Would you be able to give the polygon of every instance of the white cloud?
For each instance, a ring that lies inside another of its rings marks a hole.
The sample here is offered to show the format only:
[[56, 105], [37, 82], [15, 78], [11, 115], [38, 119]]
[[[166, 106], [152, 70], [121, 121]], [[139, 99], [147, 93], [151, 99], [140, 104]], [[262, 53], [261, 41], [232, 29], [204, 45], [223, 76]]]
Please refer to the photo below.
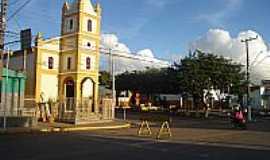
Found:
[[154, 58], [154, 55], [151, 49], [144, 49], [142, 50], [138, 52], [137, 51], [137, 55], [144, 57], [153, 58]]
[[240, 41], [250, 37], [254, 37], [258, 36], [258, 39], [250, 42], [249, 45], [250, 60], [251, 68], [251, 77], [254, 82], [258, 82], [263, 79], [270, 79], [270, 58], [265, 58], [270, 56], [270, 52], [267, 44], [260, 35], [254, 31], [249, 30], [247, 31], [240, 32], [237, 37], [232, 38], [229, 32], [221, 29], [210, 29], [207, 33], [198, 39], [194, 41], [189, 45], [192, 50], [199, 49], [205, 52], [217, 54], [232, 58], [234, 60], [243, 64], [246, 64], [246, 51], [245, 44]]
[[[155, 68], [159, 68], [166, 67], [170, 64], [168, 62], [160, 60], [156, 58], [155, 58], [154, 54], [151, 49], [145, 49], [141, 50], [136, 53], [132, 53], [128, 46], [125, 44], [118, 41], [118, 37], [116, 35], [112, 34], [103, 34], [102, 37], [101, 44], [103, 48], [108, 49], [110, 48], [115, 56], [115, 67], [116, 73], [121, 73], [126, 71], [143, 70], [147, 68], [145, 67]], [[102, 68], [107, 67], [109, 67], [104, 64], [108, 64], [108, 61], [106, 62], [104, 60], [109, 58], [107, 56], [103, 56], [103, 61]]]
[[108, 48], [113, 48], [119, 43], [118, 41], [118, 37], [116, 35], [112, 34], [103, 34], [101, 38], [101, 45], [102, 43], [103, 47]]

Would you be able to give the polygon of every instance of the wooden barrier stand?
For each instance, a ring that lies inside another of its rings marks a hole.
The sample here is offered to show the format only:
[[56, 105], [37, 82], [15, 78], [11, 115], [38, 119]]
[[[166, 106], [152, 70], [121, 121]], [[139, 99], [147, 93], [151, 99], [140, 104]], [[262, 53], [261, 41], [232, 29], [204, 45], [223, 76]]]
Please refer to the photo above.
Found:
[[151, 136], [152, 134], [152, 132], [149, 124], [147, 120], [143, 120], [141, 124], [140, 125], [138, 132], [138, 135], [141, 136]]
[[140, 125], [138, 132], [138, 135], [141, 136], [151, 136], [152, 134], [151, 128], [150, 127], [149, 122], [152, 118], [152, 121], [157, 121], [161, 122], [161, 125], [159, 130], [157, 134], [156, 133], [156, 138], [159, 139], [166, 137], [168, 138], [172, 137], [172, 135], [169, 123], [171, 121], [170, 118], [167, 117], [165, 118], [161, 116], [157, 117], [149, 117], [143, 116], [143, 118], [141, 118], [142, 122]]
[[172, 132], [171, 134], [170, 126], [168, 121], [166, 121], [162, 123], [161, 128], [160, 128], [156, 138], [159, 139], [163, 137], [161, 136], [165, 136], [172, 137]]

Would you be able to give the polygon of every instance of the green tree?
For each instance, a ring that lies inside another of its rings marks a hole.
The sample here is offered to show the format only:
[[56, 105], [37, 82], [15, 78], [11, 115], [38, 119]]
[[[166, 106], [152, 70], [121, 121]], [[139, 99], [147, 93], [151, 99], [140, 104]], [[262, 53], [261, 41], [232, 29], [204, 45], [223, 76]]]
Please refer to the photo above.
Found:
[[99, 81], [100, 85], [106, 86], [106, 88], [111, 88], [112, 85], [111, 80], [111, 76], [109, 72], [105, 71], [101, 71], [99, 74]]
[[208, 89], [212, 87], [217, 90], [220, 90], [221, 93], [228, 92], [229, 89], [231, 93], [240, 95], [242, 93], [240, 88], [244, 79], [244, 74], [242, 71], [242, 65], [232, 62], [232, 60], [219, 56], [212, 54], [207, 54], [200, 51], [196, 50], [194, 54], [187, 57], [182, 60], [180, 64], [174, 64], [178, 74], [177, 76], [183, 92], [192, 96], [196, 108], [198, 108], [200, 104], [205, 106], [204, 99], [204, 90]]
[[[192, 95], [194, 103], [197, 108], [201, 105], [200, 104], [204, 105], [204, 94], [205, 90], [209, 90], [211, 88], [218, 90], [222, 93], [229, 91], [232, 94], [239, 95], [239, 96], [243, 95], [243, 84], [245, 77], [242, 71], [242, 65], [235, 63], [230, 59], [219, 56], [212, 54], [207, 54], [197, 50], [193, 53], [183, 59], [180, 63], [175, 63], [173, 67], [164, 68], [160, 69], [148, 69], [144, 71], [124, 72], [126, 73], [121, 74], [116, 77], [116, 90], [126, 90], [137, 91], [146, 95], [150, 96], [153, 94], [173, 94]], [[220, 99], [220, 105], [221, 103], [221, 97]]]
[[128, 90], [137, 91], [144, 94], [151, 96], [152, 94], [169, 93], [179, 93], [178, 84], [178, 82], [176, 76], [176, 71], [172, 68], [163, 68], [161, 69], [148, 69], [144, 71], [124, 72], [126, 73], [121, 74], [116, 77], [116, 89], [119, 90]]

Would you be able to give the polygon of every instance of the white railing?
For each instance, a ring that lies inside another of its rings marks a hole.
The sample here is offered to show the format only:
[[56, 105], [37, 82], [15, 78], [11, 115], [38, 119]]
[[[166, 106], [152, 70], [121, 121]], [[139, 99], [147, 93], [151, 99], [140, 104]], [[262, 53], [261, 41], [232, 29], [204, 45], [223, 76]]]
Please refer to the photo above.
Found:
[[64, 103], [64, 111], [70, 112], [75, 111], [76, 107], [76, 103], [74, 102], [76, 102], [75, 98], [67, 98], [65, 99], [63, 105]]
[[113, 119], [114, 117], [114, 111], [112, 107], [112, 99], [103, 99], [101, 105], [100, 103], [98, 107], [96, 106], [94, 106], [94, 100], [90, 98], [84, 98], [77, 100], [74, 98], [67, 98], [60, 102], [59, 105], [59, 109], [58, 118], [60, 119], [65, 118], [63, 119], [68, 119], [68, 117], [73, 118], [77, 116], [88, 116], [92, 114], [90, 113], [96, 113], [104, 119]]
[[93, 107], [93, 100], [88, 98], [84, 98], [80, 100], [76, 100], [75, 98], [68, 98], [64, 99], [61, 103], [60, 101], [60, 107], [62, 108], [64, 112], [73, 112], [77, 111], [86, 112], [94, 112], [92, 105]]

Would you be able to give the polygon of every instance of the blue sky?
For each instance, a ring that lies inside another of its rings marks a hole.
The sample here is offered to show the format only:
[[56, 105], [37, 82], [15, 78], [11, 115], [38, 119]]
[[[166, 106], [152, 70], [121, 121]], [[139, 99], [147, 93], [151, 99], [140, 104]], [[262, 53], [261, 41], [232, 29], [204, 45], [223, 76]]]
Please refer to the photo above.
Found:
[[[189, 44], [203, 35], [211, 28], [219, 28], [230, 32], [231, 36], [236, 37], [239, 32], [249, 30], [253, 30], [262, 35], [265, 41], [269, 43], [270, 37], [270, 1], [268, 0], [177, 0], [99, 0], [103, 8], [102, 29], [102, 33], [115, 33], [123, 44], [124, 42], [134, 52], [145, 48], [149, 48], [154, 51], [155, 56], [165, 59], [170, 59], [176, 55], [183, 55], [188, 52]], [[9, 21], [9, 30], [18, 31], [24, 28], [31, 27], [34, 33], [39, 31], [44, 33], [45, 37], [51, 37], [59, 35], [60, 31], [60, 26], [61, 10], [64, 0], [32, 0], [30, 4], [25, 7], [15, 18]], [[18, 1], [9, 8], [10, 15], [26, 0], [10, 0], [11, 4]], [[91, 0], [95, 3], [97, 0]]]

